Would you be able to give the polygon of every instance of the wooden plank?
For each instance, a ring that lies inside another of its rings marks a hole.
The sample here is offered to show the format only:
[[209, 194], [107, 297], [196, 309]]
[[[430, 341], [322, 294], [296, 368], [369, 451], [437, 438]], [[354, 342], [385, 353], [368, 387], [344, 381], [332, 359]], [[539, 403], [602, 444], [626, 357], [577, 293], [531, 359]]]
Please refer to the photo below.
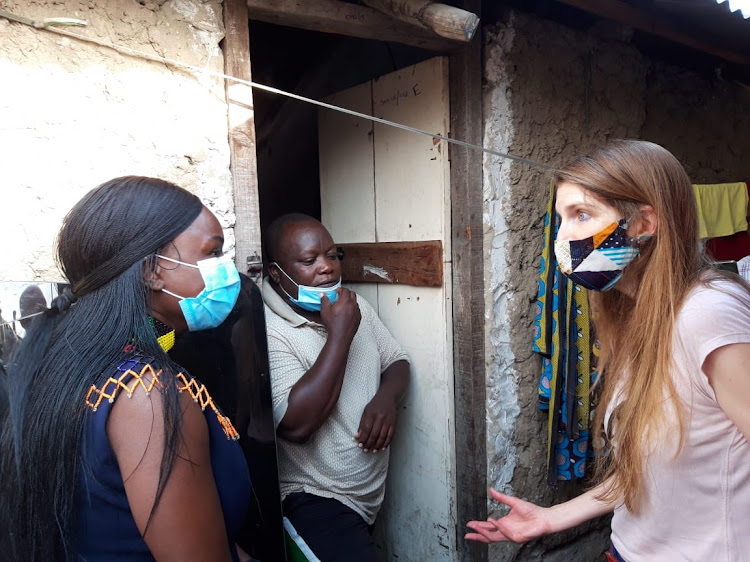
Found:
[[[258, 192], [257, 163], [252, 88], [226, 79], [225, 88], [228, 107], [228, 126], [230, 153], [230, 162], [235, 212], [235, 261], [239, 271], [247, 273], [256, 283], [260, 283], [260, 261], [262, 256]], [[223, 44], [225, 74], [251, 82], [248, 8], [243, 0], [224, 0], [224, 15], [225, 37]]]
[[750, 57], [734, 50], [729, 46], [720, 45], [717, 38], [702, 37], [700, 33], [687, 30], [678, 30], [671, 25], [667, 19], [642, 8], [638, 8], [620, 0], [557, 0], [563, 3], [600, 16], [632, 27], [648, 33], [662, 37], [734, 63], [745, 65], [750, 65]]
[[419, 28], [401, 21], [369, 7], [336, 0], [247, 0], [250, 18], [255, 20], [316, 31], [390, 42], [396, 42], [438, 52], [453, 52], [463, 47], [464, 43], [442, 37], [431, 31]]
[[405, 22], [414, 24], [433, 31], [441, 36], [458, 41], [467, 42], [472, 39], [479, 25], [479, 17], [474, 13], [452, 6], [430, 0], [363, 0], [363, 3], [369, 6]]
[[401, 284], [424, 287], [441, 287], [443, 279], [442, 244], [438, 239], [432, 241], [364, 243], [340, 244], [339, 247], [343, 250], [342, 269], [343, 282], [363, 282]]
[[[485, 562], [489, 559], [487, 546], [481, 543], [463, 540], [468, 520], [484, 520], [487, 516], [487, 484], [485, 339], [483, 217], [483, 161], [481, 152], [454, 145], [450, 145], [452, 283], [453, 329], [453, 354], [455, 383], [457, 542], [460, 562]], [[483, 139], [481, 43], [476, 37], [464, 50], [449, 58], [449, 73], [451, 132], [453, 137], [481, 146]], [[481, 13], [481, 0], [465, 0], [457, 4], [468, 11]]]

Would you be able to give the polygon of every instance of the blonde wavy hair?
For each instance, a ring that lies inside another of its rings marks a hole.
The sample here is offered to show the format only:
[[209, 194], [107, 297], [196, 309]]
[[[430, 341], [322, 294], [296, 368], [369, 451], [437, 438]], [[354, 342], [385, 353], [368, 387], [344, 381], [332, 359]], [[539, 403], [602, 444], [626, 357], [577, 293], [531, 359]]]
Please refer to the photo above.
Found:
[[642, 245], [640, 256], [627, 267], [620, 282], [635, 289], [634, 298], [618, 290], [589, 293], [594, 325], [602, 348], [597, 369], [604, 374], [594, 427], [598, 433], [604, 430], [604, 417], [616, 388], [621, 388], [623, 397], [609, 423], [616, 435], [616, 449], [597, 463], [596, 479], [611, 482], [600, 498], [608, 502], [622, 498], [629, 511], [638, 514], [643, 505], [645, 457], [648, 443], [654, 443], [675, 419], [667, 410], [670, 402], [679, 421], [679, 452], [684, 438], [684, 413], [676, 396], [671, 372], [673, 351], [672, 340], [676, 317], [686, 296], [708, 265], [699, 244], [697, 209], [691, 183], [683, 167], [669, 151], [654, 143], [636, 140], [614, 141], [595, 152], [575, 159], [556, 174], [556, 185], [566, 182], [580, 186], [602, 202], [614, 208], [629, 221], [638, 218], [644, 205], [652, 206], [657, 219], [656, 234]]

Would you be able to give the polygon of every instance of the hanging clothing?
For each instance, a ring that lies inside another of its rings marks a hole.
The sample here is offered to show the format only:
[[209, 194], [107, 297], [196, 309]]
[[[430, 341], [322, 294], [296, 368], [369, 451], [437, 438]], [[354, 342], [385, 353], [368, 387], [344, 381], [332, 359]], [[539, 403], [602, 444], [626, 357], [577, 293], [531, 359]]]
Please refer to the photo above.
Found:
[[748, 227], [747, 219], [748, 199], [748, 185], [744, 182], [737, 182], [733, 183], [711, 184], [697, 184], [693, 185], [698, 210], [699, 224], [699, 238], [712, 238], [732, 235], [737, 232], [746, 231]]
[[[706, 251], [714, 260], [732, 260], [737, 261], [746, 256], [750, 255], [750, 238], [744, 230], [727, 236], [723, 236], [715, 238], [709, 238], [706, 242]], [[746, 191], [750, 199], [750, 183], [746, 183], [747, 187]], [[748, 215], [750, 215], [750, 209], [748, 209]]]
[[548, 444], [547, 457], [548, 481], [551, 485], [557, 480], [571, 480], [585, 476], [586, 461], [590, 454], [590, 416], [592, 409], [590, 390], [597, 374], [592, 370], [593, 338], [586, 290], [570, 281], [558, 268], [553, 251], [557, 228], [557, 222], [554, 207], [554, 186], [551, 186], [545, 225], [535, 325], [534, 351], [542, 355], [542, 371], [539, 383], [539, 408], [549, 412], [547, 431]]

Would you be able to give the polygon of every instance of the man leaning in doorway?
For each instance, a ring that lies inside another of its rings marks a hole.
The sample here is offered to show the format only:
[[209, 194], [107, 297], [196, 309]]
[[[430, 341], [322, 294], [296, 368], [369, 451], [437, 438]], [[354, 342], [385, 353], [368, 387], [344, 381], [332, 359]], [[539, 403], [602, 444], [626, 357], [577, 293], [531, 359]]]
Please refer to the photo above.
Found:
[[274, 416], [278, 436], [279, 476], [284, 515], [320, 561], [378, 561], [370, 532], [383, 499], [389, 456], [389, 446], [395, 430], [398, 405], [408, 387], [409, 369], [408, 357], [380, 320], [372, 307], [354, 292], [341, 287], [341, 265], [331, 235], [319, 221], [305, 214], [287, 214], [273, 221], [265, 235], [268, 276], [263, 283]]

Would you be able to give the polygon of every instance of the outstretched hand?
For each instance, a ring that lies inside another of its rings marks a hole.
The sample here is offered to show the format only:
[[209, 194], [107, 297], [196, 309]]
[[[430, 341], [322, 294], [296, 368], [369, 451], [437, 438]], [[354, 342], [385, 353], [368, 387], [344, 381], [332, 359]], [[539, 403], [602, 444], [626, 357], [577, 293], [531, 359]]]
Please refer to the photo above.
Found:
[[497, 519], [489, 518], [485, 521], [470, 521], [466, 525], [475, 532], [465, 533], [465, 539], [488, 543], [503, 541], [511, 541], [517, 543], [523, 543], [550, 533], [550, 524], [547, 518], [547, 508], [543, 508], [532, 503], [490, 489], [490, 495], [497, 501], [511, 508], [506, 516]]

